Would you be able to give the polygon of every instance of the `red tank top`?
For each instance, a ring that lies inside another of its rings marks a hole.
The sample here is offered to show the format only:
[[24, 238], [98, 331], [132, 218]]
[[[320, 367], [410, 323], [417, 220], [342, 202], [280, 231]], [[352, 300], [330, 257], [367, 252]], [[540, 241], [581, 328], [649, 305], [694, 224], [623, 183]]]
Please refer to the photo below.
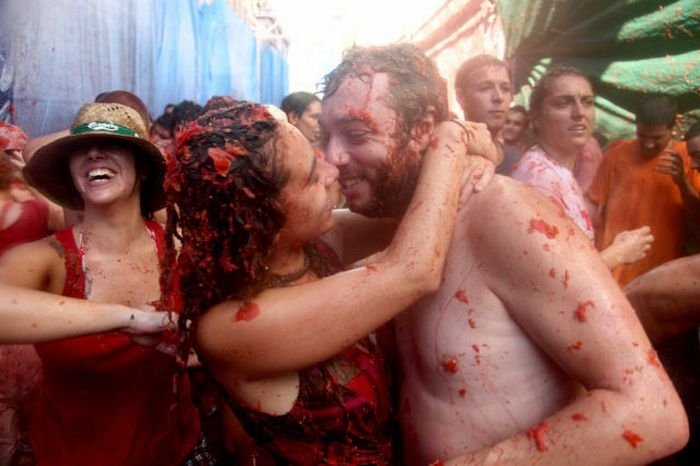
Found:
[[[376, 344], [367, 337], [333, 358], [309, 368], [299, 371], [300, 384], [298, 397], [290, 413], [278, 416], [259, 412], [253, 407], [244, 405], [226, 396], [227, 401], [244, 427], [257, 443], [271, 452], [278, 464], [309, 465], [392, 465], [392, 443], [394, 430], [389, 379], [384, 358]], [[340, 270], [340, 262], [328, 246], [319, 241], [306, 251], [312, 259], [312, 267], [319, 276], [325, 276]]]
[[[183, 387], [174, 392], [174, 379], [177, 369], [174, 359], [155, 350], [132, 343], [129, 337], [116, 331], [34, 345], [44, 365], [40, 396], [34, 410], [29, 431], [30, 441], [38, 465], [63, 466], [93, 465], [108, 466], [147, 466], [180, 464], [192, 449], [200, 433], [199, 416], [190, 399], [189, 382], [184, 378]], [[80, 250], [75, 243], [71, 228], [56, 233], [55, 238], [64, 247], [66, 274], [63, 296], [85, 298], [85, 278]], [[147, 225], [161, 258], [164, 243], [162, 226], [149, 221]]]
[[[21, 203], [23, 210], [19, 219], [12, 225], [6, 229], [0, 229], [0, 255], [10, 248], [23, 243], [38, 240], [49, 235], [48, 222], [48, 207], [45, 202], [38, 200], [30, 200]], [[0, 210], [0, 221], [2, 220], [8, 207], [13, 204], [8, 202], [5, 208]]]

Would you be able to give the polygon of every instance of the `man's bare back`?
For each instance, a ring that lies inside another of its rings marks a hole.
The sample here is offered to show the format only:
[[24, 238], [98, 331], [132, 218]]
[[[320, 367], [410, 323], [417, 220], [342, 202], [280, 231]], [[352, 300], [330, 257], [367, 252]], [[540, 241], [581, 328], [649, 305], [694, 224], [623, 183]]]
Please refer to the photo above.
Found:
[[[586, 455], [605, 450], [600, 464], [606, 464], [606, 458], [636, 459], [644, 447], [673, 450], [672, 441], [651, 446], [649, 441], [657, 434], [648, 427], [648, 414], [658, 415], [653, 425], [673, 433], [684, 426], [675, 393], [633, 311], [587, 238], [548, 200], [513, 180], [496, 177], [481, 195], [473, 196], [461, 211], [448, 258], [441, 291], [419, 302], [396, 320], [397, 338], [403, 369], [400, 404], [406, 463], [423, 464], [467, 455], [465, 460], [495, 458], [505, 464], [530, 464], [534, 460], [559, 464], [586, 464]], [[635, 404], [645, 405], [645, 415], [634, 415]], [[593, 450], [575, 447], [585, 441]], [[657, 399], [649, 400], [649, 393], [663, 394]]]

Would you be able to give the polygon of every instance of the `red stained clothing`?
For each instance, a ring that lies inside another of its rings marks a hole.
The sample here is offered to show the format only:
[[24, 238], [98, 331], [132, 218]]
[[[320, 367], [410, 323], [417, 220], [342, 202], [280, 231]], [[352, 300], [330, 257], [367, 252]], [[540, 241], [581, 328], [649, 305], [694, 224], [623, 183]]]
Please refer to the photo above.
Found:
[[[311, 465], [321, 464], [334, 465], [392, 465], [392, 437], [394, 430], [390, 393], [385, 361], [376, 345], [370, 338], [366, 338], [331, 359], [299, 372], [300, 385], [298, 397], [292, 409], [286, 414], [278, 416], [263, 413], [228, 398], [229, 404], [248, 433], [256, 440], [257, 444], [266, 448], [274, 455], [278, 464]], [[340, 261], [328, 256], [334, 253], [322, 243], [316, 249], [317, 253], [328, 258], [326, 264]]]
[[511, 177], [525, 183], [541, 192], [558, 205], [566, 214], [585, 234], [593, 243], [594, 235], [592, 223], [586, 207], [583, 194], [579, 185], [571, 171], [548, 156], [539, 145], [535, 145], [527, 151], [513, 171]]
[[[37, 240], [49, 235], [48, 222], [49, 209], [46, 203], [39, 200], [29, 200], [21, 203], [23, 211], [20, 217], [16, 222], [6, 229], [0, 229], [0, 256], [9, 249], [20, 244]], [[0, 212], [0, 221], [4, 216], [7, 208], [14, 204], [9, 202], [5, 206]]]
[[[63, 466], [91, 465], [110, 466], [134, 466], [179, 465], [194, 446], [200, 434], [199, 416], [190, 399], [189, 383], [185, 377], [176, 395], [174, 389], [174, 378], [178, 369], [173, 357], [131, 342], [129, 337], [116, 331], [34, 345], [44, 365], [41, 394], [34, 411], [29, 431], [30, 441], [38, 465]], [[55, 238], [65, 251], [66, 280], [62, 295], [85, 299], [85, 275], [83, 271], [81, 252], [75, 243], [71, 228], [56, 233]], [[162, 226], [148, 221], [147, 226], [162, 258], [164, 242]]]
[[[655, 168], [662, 153], [650, 158], [641, 154], [637, 138], [617, 142], [611, 145], [605, 153], [597, 174], [587, 194], [589, 199], [598, 206], [599, 220], [596, 224], [596, 246], [600, 251], [609, 246], [619, 232], [638, 228], [648, 224], [655, 239], [650, 250], [645, 258], [633, 264], [620, 266], [612, 272], [622, 287], [634, 278], [659, 265], [680, 256], [683, 242], [683, 225], [684, 219], [682, 198], [679, 188], [670, 175], [656, 172]], [[685, 169], [688, 172], [689, 160], [685, 144], [672, 140], [670, 147], [681, 155], [684, 161]], [[696, 190], [700, 187], [700, 181], [695, 173], [688, 173], [689, 179]]]
[[[27, 415], [28, 406], [36, 395], [41, 373], [41, 363], [32, 345], [0, 345], [0, 463], [14, 453], [19, 439], [24, 436], [24, 419]], [[50, 234], [48, 227], [48, 207], [46, 203], [38, 200], [29, 200], [22, 203], [22, 213], [15, 223], [5, 229], [0, 229], [0, 256], [9, 249], [23, 243], [38, 240]], [[9, 208], [16, 203], [6, 202], [0, 210], [0, 224]]]
[[28, 411], [37, 394], [41, 371], [41, 362], [32, 345], [0, 345], [0, 464], [10, 464], [9, 459], [13, 457], [18, 449], [22, 451], [26, 440], [26, 420], [29, 416]]
[[278, 416], [262, 413], [229, 399], [229, 404], [248, 433], [255, 438], [257, 443], [269, 450], [280, 464], [308, 465], [317, 464], [344, 465], [392, 465], [392, 440], [391, 409], [388, 388], [383, 378], [383, 368], [375, 346], [370, 340], [364, 340], [330, 360], [299, 372], [300, 382], [299, 395], [290, 413]]

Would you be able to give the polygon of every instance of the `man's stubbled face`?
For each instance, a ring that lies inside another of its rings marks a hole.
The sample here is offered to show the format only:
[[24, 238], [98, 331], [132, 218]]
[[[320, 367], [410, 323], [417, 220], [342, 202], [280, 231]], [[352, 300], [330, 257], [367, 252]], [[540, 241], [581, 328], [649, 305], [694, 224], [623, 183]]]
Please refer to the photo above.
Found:
[[409, 150], [408, 137], [402, 135], [399, 117], [391, 105], [389, 85], [397, 85], [386, 72], [356, 77], [351, 75], [344, 78], [337, 90], [323, 101], [321, 120], [323, 145], [327, 160], [338, 167], [342, 192], [350, 209], [364, 215], [376, 217], [401, 215], [410, 200], [419, 171], [420, 157], [416, 149]]

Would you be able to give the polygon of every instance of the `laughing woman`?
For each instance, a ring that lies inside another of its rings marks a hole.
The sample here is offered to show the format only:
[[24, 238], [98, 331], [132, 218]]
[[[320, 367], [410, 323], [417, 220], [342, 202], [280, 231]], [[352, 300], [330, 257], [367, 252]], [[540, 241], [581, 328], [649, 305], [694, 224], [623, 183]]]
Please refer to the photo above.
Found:
[[147, 140], [145, 124], [137, 112], [119, 104], [97, 104], [84, 105], [76, 117], [69, 135], [56, 140], [38, 150], [25, 168], [25, 178], [48, 198], [67, 208], [85, 211], [82, 222], [45, 239], [9, 250], [0, 262], [0, 341], [10, 343], [34, 343], [43, 365], [39, 399], [30, 419], [29, 440], [37, 465], [64, 466], [87, 465], [152, 465], [208, 464], [188, 457], [200, 435], [197, 412], [184, 389], [173, 392], [173, 377], [178, 369], [173, 357], [135, 343], [125, 333], [151, 333], [163, 331], [166, 314], [139, 310], [159, 301], [159, 258], [163, 250], [163, 227], [150, 220], [152, 213], [163, 206], [162, 180], [165, 166], [160, 151]]
[[176, 156], [169, 162], [166, 189], [169, 222], [165, 232], [170, 245], [165, 264], [175, 264], [174, 236], [182, 240], [174, 282], [185, 302], [180, 325], [222, 388], [229, 404], [249, 434], [281, 464], [392, 464], [391, 403], [383, 358], [371, 333], [423, 295], [435, 290], [440, 283], [448, 242], [453, 229], [466, 149], [460, 126], [447, 122], [438, 127], [432, 150], [425, 156], [416, 194], [389, 247], [364, 266], [341, 273], [340, 260], [319, 237], [334, 228], [332, 192], [338, 169], [315, 156], [312, 146], [296, 128], [274, 119], [262, 105], [242, 103], [205, 114], [181, 138]]

